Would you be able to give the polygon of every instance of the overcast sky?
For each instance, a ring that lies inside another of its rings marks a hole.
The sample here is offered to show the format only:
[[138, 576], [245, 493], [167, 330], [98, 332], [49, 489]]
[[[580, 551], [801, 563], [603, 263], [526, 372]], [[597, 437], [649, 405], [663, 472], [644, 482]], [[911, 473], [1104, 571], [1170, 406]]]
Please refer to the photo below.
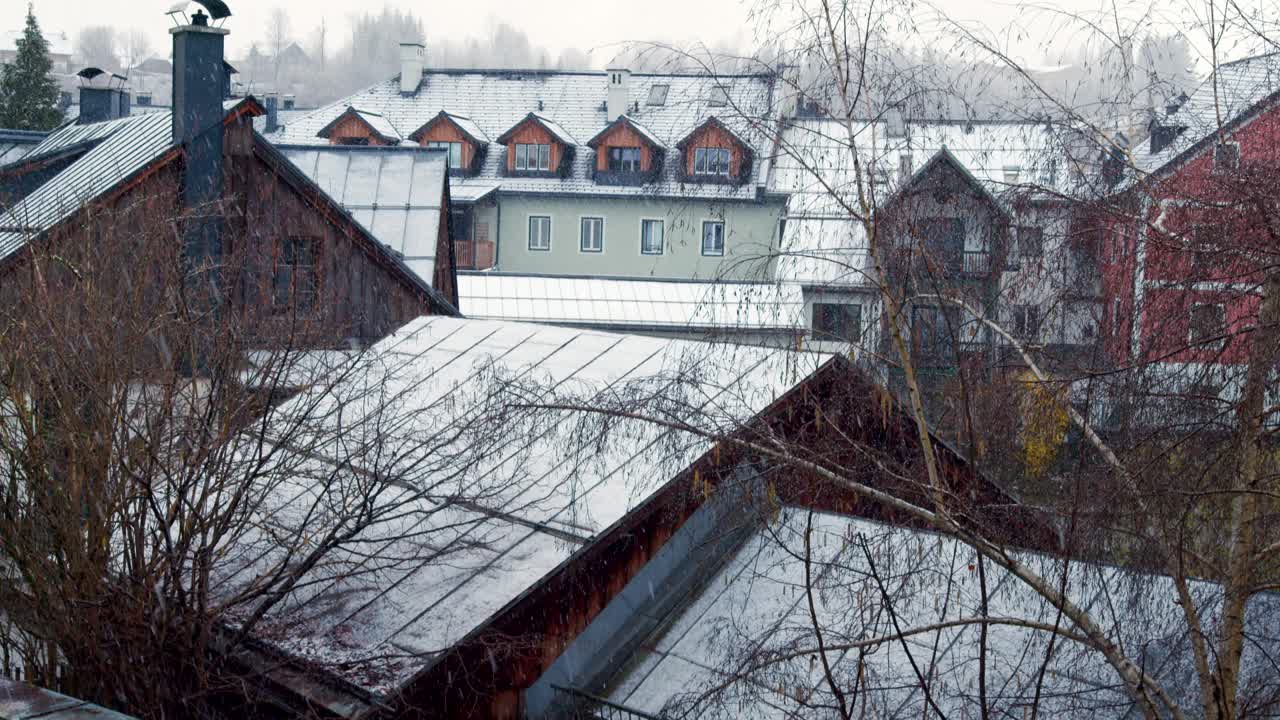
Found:
[[[606, 62], [617, 44], [638, 40], [683, 43], [699, 41], [715, 47], [730, 43], [745, 48], [755, 45], [758, 30], [747, 17], [756, 0], [470, 0], [463, 2], [389, 0], [386, 4], [412, 11], [427, 22], [428, 44], [435, 38], [478, 36], [499, 19], [524, 30], [534, 45], [547, 48], [553, 55], [568, 47], [591, 51], [593, 64]], [[1028, 11], [1028, 3], [997, 0], [939, 0], [950, 17], [983, 26], [993, 37], [1010, 46], [1024, 63], [1052, 62], [1045, 52], [1046, 45], [1068, 50], [1073, 39], [1059, 30], [1065, 23], [1048, 12]], [[170, 44], [164, 12], [173, 0], [109, 0], [86, 4], [85, 0], [34, 0], [37, 17], [47, 31], [66, 31], [72, 38], [84, 24], [110, 24], [120, 28], [138, 27], [149, 33], [152, 46], [158, 54], [167, 54]], [[227, 0], [233, 13], [226, 27], [231, 30], [228, 52], [231, 57], [242, 57], [251, 42], [264, 39], [270, 10], [278, 5], [290, 13], [293, 33], [305, 43], [324, 16], [330, 29], [330, 47], [338, 48], [352, 3], [342, 0]], [[1194, 0], [1163, 0], [1158, 6], [1117, 0], [1123, 12], [1145, 12], [1155, 6], [1159, 17], [1196, 11]], [[23, 0], [0, 0], [0, 29], [20, 29], [26, 4]], [[1049, 5], [1066, 10], [1093, 13], [1112, 6], [1109, 0], [1050, 0]], [[378, 0], [357, 6], [377, 12], [383, 4]], [[1241, 0], [1242, 4], [1268, 3], [1274, 0]], [[1182, 12], [1174, 6], [1186, 2]]]

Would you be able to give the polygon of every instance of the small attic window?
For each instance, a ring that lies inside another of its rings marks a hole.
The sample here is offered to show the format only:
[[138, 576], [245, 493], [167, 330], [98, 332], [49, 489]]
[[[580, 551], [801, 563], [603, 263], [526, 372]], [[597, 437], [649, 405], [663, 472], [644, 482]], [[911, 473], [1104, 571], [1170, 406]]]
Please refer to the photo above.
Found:
[[728, 94], [727, 89], [723, 86], [718, 85], [711, 88], [708, 99], [708, 105], [714, 107], [721, 107], [728, 105]]
[[654, 106], [661, 106], [665, 105], [670, 86], [667, 84], [654, 84], [650, 89], [647, 101], [647, 105]]
[[1017, 183], [1020, 175], [1021, 169], [1020, 165], [1005, 165], [1003, 168], [1003, 172], [1004, 182], [1007, 184], [1013, 184]]

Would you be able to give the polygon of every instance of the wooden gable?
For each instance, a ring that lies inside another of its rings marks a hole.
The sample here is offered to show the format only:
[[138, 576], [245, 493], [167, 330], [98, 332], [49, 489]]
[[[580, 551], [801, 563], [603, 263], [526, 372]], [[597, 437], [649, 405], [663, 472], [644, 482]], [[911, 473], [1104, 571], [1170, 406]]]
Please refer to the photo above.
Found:
[[565, 159], [571, 156], [572, 149], [535, 114], [531, 113], [497, 139], [497, 143], [506, 146], [507, 150], [504, 165], [508, 174], [520, 173], [539, 174], [535, 171], [516, 170], [516, 161], [515, 146], [523, 144], [550, 145], [550, 168], [548, 172], [553, 174], [560, 173], [565, 164]]
[[352, 108], [348, 109], [316, 134], [319, 137], [328, 139], [331, 145], [355, 144], [375, 146], [387, 146], [395, 144], [392, 140], [381, 134]]

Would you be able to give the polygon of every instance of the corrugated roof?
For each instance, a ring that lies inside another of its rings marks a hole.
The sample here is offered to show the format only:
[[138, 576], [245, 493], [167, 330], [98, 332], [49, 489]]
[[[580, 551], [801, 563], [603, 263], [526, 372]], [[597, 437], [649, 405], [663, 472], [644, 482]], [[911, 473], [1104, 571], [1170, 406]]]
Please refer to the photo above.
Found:
[[[817, 368], [822, 356], [546, 326], [427, 316], [411, 323], [375, 347], [330, 391], [316, 385], [290, 403], [340, 404], [331, 421], [345, 428], [361, 428], [367, 413], [394, 413], [396, 418], [367, 416], [383, 434], [378, 442], [349, 444], [339, 468], [315, 451], [296, 472], [332, 477], [337, 484], [322, 486], [300, 475], [295, 489], [307, 497], [344, 484], [348, 469], [369, 468], [397, 474], [399, 490], [376, 498], [391, 513], [304, 576], [302, 588], [274, 611], [260, 628], [261, 637], [280, 649], [325, 667], [346, 680], [378, 693], [391, 691], [532, 586], [704, 453], [708, 442], [642, 421], [619, 421], [601, 441], [578, 446], [587, 430], [573, 414], [513, 417], [507, 432], [458, 432], [492, 408], [491, 381], [539, 382], [548, 401], [559, 394], [621, 393], [674, 383], [679, 374], [683, 398], [708, 416], [707, 426], [734, 428]], [[295, 498], [290, 489], [260, 507], [263, 523], [287, 534]], [[245, 556], [270, 563], [280, 545], [264, 534], [258, 547], [239, 548]], [[395, 403], [391, 407], [355, 401], [371, 388]], [[472, 457], [475, 464], [456, 466], [449, 460]], [[475, 500], [465, 505], [445, 503], [456, 496]], [[281, 458], [294, 469], [300, 460]]]
[[[297, 120], [268, 139], [287, 144], [325, 144], [315, 134], [352, 105], [378, 111], [397, 128], [417, 129], [442, 111], [467, 117], [487, 136], [496, 139], [532, 112], [549, 119], [569, 138], [591, 138], [609, 124], [605, 108], [607, 73], [515, 71], [426, 71], [417, 94], [401, 95], [398, 78], [385, 81]], [[767, 176], [766, 162], [752, 163], [753, 179], [742, 185], [680, 182], [678, 162], [666, 162], [660, 180], [640, 187], [598, 185], [592, 180], [596, 153], [583, 145], [577, 148], [569, 178], [534, 178], [508, 177], [502, 169], [506, 154], [502, 147], [491, 147], [479, 174], [482, 178], [501, 181], [503, 190], [513, 192], [653, 196], [753, 200]], [[629, 107], [636, 108], [629, 116], [647, 129], [663, 146], [672, 147], [719, 109], [708, 105], [708, 89], [717, 81], [707, 76], [632, 74], [629, 83]], [[731, 77], [725, 84], [735, 116], [720, 118], [734, 133], [744, 138], [760, 157], [768, 155], [769, 139], [752, 125], [770, 116], [769, 97], [773, 80], [768, 75]], [[670, 85], [666, 103], [660, 106], [646, 104], [652, 85]]]
[[0, 211], [0, 260], [6, 258], [29, 240], [73, 213], [87, 202], [110, 190], [123, 180], [138, 172], [173, 147], [170, 116], [167, 112], [127, 118], [100, 124], [112, 126], [87, 132], [77, 128], [94, 126], [75, 126], [56, 133], [38, 147], [38, 151], [58, 148], [90, 138], [105, 138], [66, 169], [28, 195], [14, 207]]
[[412, 147], [278, 146], [279, 150], [296, 166], [332, 198], [349, 211], [356, 220], [379, 241], [402, 256], [405, 264], [430, 286], [434, 277], [443, 191], [448, 172], [446, 152]]
[[[969, 624], [894, 638], [896, 626], [908, 631], [937, 623], [977, 617], [1016, 618], [1074, 630], [1073, 624], [1011, 574], [987, 563], [985, 609], [972, 549], [940, 535], [818, 512], [810, 540], [815, 611], [829, 647], [886, 636], [892, 638], [864, 650], [832, 650], [826, 657], [838, 682], [858, 688], [858, 708], [868, 717], [972, 716], [978, 712], [979, 625]], [[652, 715], [741, 674], [746, 675], [693, 716], [776, 719], [804, 716], [814, 707], [837, 705], [813, 653], [798, 653], [793, 660], [758, 667], [761, 658], [816, 647], [805, 584], [805, 511], [788, 507], [772, 527], [759, 531], [662, 629], [613, 683], [607, 700]], [[1184, 707], [1200, 706], [1185, 621], [1169, 578], [1137, 575], [1121, 569], [1021, 552], [1015, 558], [1053, 579], [1068, 573], [1069, 597], [1094, 617], [1103, 635], [1127, 650]], [[1046, 656], [1047, 633], [994, 623], [988, 627], [985, 667], [992, 716], [1018, 716], [1034, 705], [1044, 717], [1087, 718], [1132, 714], [1132, 702], [1104, 657], [1096, 650], [1059, 638], [1055, 652]], [[1265, 620], [1280, 611], [1280, 596], [1253, 596], [1242, 686], [1262, 697], [1280, 688], [1271, 659], [1280, 648], [1280, 629]], [[1218, 588], [1193, 582], [1191, 590], [1208, 622], [1220, 608]], [[929, 674], [929, 695], [922, 691], [917, 669]], [[672, 716], [685, 717], [690, 708], [682, 705]]]
[[0, 129], [0, 167], [16, 161], [28, 155], [50, 134], [45, 132]]
[[653, 328], [722, 331], [758, 331], [781, 330], [801, 333], [805, 328], [804, 300], [800, 287], [796, 284], [700, 282], [522, 275], [487, 272], [469, 272], [458, 276], [460, 309], [467, 317], [556, 324], [586, 325], [624, 331], [637, 328]]

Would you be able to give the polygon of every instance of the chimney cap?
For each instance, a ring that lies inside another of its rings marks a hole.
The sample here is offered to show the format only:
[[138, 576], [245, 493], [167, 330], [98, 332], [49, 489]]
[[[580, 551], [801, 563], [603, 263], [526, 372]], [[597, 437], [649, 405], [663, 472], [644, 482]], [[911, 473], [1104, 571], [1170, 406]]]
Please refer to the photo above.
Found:
[[[222, 20], [232, 15], [226, 3], [221, 0], [193, 0], [207, 10], [209, 17], [215, 20]], [[171, 16], [181, 13], [185, 15], [188, 7], [192, 4], [192, 0], [179, 0], [170, 7], [166, 14]]]

